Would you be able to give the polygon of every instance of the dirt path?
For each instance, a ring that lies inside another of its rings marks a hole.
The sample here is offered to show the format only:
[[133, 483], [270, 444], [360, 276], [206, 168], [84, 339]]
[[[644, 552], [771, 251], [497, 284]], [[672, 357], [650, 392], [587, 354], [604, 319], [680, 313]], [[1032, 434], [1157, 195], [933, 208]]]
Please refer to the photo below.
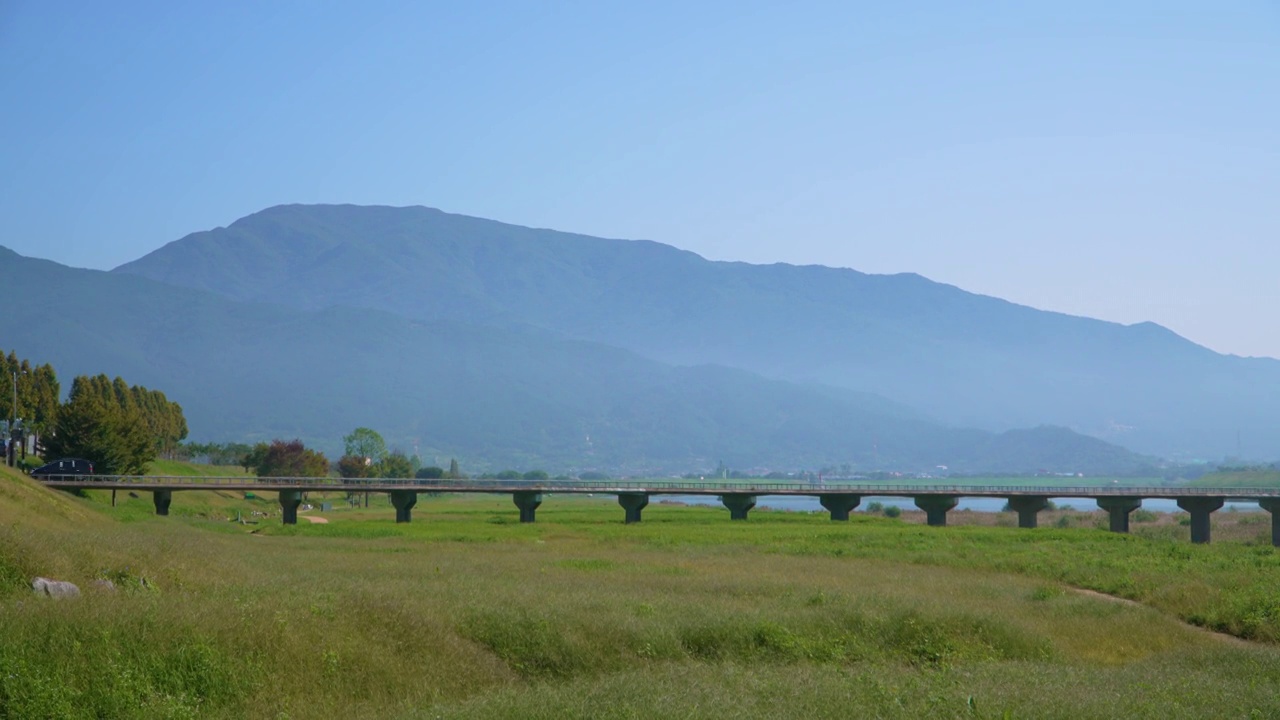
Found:
[[1084, 596], [1160, 612], [1191, 630], [1212, 636], [1223, 642], [1241, 647], [1256, 647], [1260, 644], [1232, 635], [1212, 630], [1186, 622], [1175, 616], [1164, 613], [1159, 610], [1135, 601], [1084, 588], [1067, 586], [1071, 592]]
[[309, 522], [315, 524], [326, 524], [329, 522], [327, 518], [317, 516], [305, 515], [300, 516], [304, 518]]

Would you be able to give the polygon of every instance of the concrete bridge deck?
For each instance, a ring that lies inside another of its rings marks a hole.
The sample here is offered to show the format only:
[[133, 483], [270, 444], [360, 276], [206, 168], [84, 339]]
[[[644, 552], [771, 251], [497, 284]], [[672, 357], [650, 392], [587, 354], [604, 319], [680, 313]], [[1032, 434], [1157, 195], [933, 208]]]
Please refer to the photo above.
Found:
[[961, 497], [1004, 497], [1019, 516], [1019, 527], [1036, 528], [1038, 513], [1047, 508], [1050, 498], [1092, 498], [1110, 515], [1110, 530], [1128, 533], [1130, 513], [1139, 508], [1143, 499], [1175, 499], [1180, 508], [1190, 513], [1192, 542], [1207, 543], [1210, 539], [1210, 515], [1229, 500], [1255, 502], [1272, 515], [1272, 543], [1280, 548], [1280, 488], [1217, 488], [1104, 486], [1026, 486], [840, 483], [686, 481], [474, 480], [287, 478], [68, 475], [37, 478], [47, 486], [74, 489], [123, 489], [152, 491], [157, 514], [167, 515], [174, 490], [207, 490], [278, 491], [284, 524], [295, 524], [303, 492], [388, 492], [399, 522], [409, 522], [419, 492], [511, 494], [523, 522], [532, 522], [545, 494], [616, 494], [628, 523], [639, 522], [650, 496], [667, 494], [719, 496], [733, 519], [745, 520], [760, 495], [815, 496], [834, 520], [846, 520], [865, 496], [909, 497], [926, 513], [928, 525], [945, 526], [947, 512], [954, 508]]

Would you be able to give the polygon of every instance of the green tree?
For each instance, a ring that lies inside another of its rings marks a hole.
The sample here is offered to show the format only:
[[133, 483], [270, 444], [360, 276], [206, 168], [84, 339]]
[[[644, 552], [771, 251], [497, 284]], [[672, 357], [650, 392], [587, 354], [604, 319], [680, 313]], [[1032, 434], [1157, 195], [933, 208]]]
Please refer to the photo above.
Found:
[[449, 468], [446, 477], [452, 479], [459, 479], [463, 477], [459, 467], [459, 462], [455, 459], [451, 459]]
[[[5, 391], [0, 393], [3, 400], [3, 418], [20, 418], [27, 433], [35, 439], [38, 453], [42, 445], [42, 438], [55, 429], [54, 425], [60, 404], [60, 388], [55, 371], [51, 365], [32, 366], [28, 360], [20, 360], [12, 350], [7, 357], [0, 353], [0, 385]], [[14, 402], [13, 387], [16, 380], [16, 406]]]
[[426, 466], [418, 469], [413, 477], [420, 479], [440, 479], [444, 478], [446, 472], [443, 468], [432, 466]]
[[177, 403], [169, 401], [163, 392], [150, 390], [142, 386], [125, 387], [123, 381], [117, 377], [113, 384], [114, 392], [122, 406], [133, 405], [142, 414], [157, 445], [157, 452], [171, 458], [181, 442], [187, 435], [188, 429], [181, 406]]
[[276, 439], [268, 446], [260, 461], [253, 467], [259, 477], [323, 477], [329, 474], [329, 461], [322, 453], [306, 448], [300, 440], [284, 441]]
[[345, 479], [351, 479], [368, 478], [373, 476], [375, 466], [370, 463], [367, 458], [362, 456], [345, 455], [338, 460], [338, 467], [339, 475]]
[[378, 476], [385, 478], [408, 478], [413, 476], [414, 472], [412, 461], [403, 451], [395, 450], [388, 454], [378, 465]]
[[259, 442], [242, 455], [239, 462], [246, 472], [251, 472], [265, 463], [267, 453], [270, 447], [267, 443]]
[[522, 477], [525, 480], [537, 481], [549, 479], [549, 474], [543, 470], [533, 470], [524, 473]]
[[369, 458], [372, 463], [379, 463], [388, 456], [385, 442], [381, 435], [376, 431], [366, 427], [358, 427], [350, 434], [344, 437], [345, 448], [344, 455]]
[[155, 458], [155, 444], [143, 418], [136, 408], [116, 404], [111, 382], [104, 374], [96, 377], [75, 377], [67, 402], [57, 412], [56, 432], [45, 440], [46, 449], [50, 458], [79, 457], [93, 462], [96, 473], [112, 475], [135, 475], [144, 473], [148, 464]]

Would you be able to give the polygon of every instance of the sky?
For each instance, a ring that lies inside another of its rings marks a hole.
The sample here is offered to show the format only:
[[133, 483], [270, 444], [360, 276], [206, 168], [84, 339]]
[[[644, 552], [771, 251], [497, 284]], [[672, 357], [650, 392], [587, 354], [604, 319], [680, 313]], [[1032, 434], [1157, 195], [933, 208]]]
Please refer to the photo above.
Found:
[[612, 237], [658, 240], [714, 259], [841, 266], [876, 273], [909, 272], [1031, 306], [1127, 323], [1154, 321], [1219, 352], [1280, 358], [1280, 2], [749, 2], [325, 2], [0, 2], [0, 246], [79, 267], [110, 269], [181, 237], [280, 203], [423, 205], [519, 224]]

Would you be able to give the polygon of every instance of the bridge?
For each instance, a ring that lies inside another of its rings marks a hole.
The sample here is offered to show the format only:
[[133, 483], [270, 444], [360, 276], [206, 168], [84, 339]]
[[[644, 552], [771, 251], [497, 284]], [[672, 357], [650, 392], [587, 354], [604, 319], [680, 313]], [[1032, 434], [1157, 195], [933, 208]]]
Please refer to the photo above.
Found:
[[961, 497], [1004, 497], [1019, 517], [1019, 528], [1036, 528], [1038, 514], [1047, 508], [1050, 498], [1093, 498], [1109, 515], [1110, 531], [1128, 533], [1130, 516], [1145, 499], [1172, 499], [1189, 514], [1192, 543], [1209, 543], [1211, 532], [1210, 515], [1229, 501], [1255, 502], [1271, 515], [1272, 544], [1280, 548], [1280, 488], [1097, 487], [941, 485], [783, 482], [746, 483], [674, 481], [472, 480], [281, 478], [157, 476], [49, 475], [36, 478], [47, 486], [73, 489], [150, 490], [157, 515], [167, 515], [175, 490], [278, 491], [284, 524], [295, 524], [303, 492], [388, 492], [398, 522], [409, 522], [420, 493], [472, 493], [511, 494], [521, 522], [532, 523], [545, 494], [600, 494], [617, 496], [626, 523], [640, 522], [642, 512], [653, 495], [702, 495], [719, 497], [733, 520], [746, 520], [760, 495], [815, 496], [833, 521], [846, 521], [864, 497], [908, 497], [926, 514], [928, 526], [946, 526], [947, 513], [956, 507]]

